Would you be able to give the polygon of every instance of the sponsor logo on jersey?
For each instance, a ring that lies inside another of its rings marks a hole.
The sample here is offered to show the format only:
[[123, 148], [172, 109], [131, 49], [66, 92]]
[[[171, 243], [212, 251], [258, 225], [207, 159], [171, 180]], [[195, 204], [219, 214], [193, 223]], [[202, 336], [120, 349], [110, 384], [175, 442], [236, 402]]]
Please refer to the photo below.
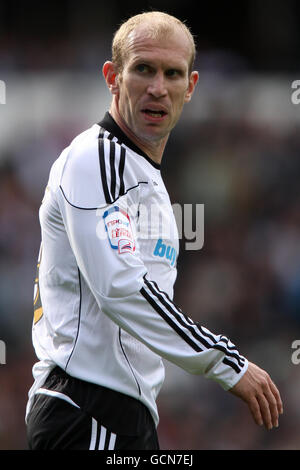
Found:
[[135, 252], [135, 246], [134, 239], [129, 216], [128, 213], [117, 206], [115, 206], [104, 212], [103, 216], [105, 227], [107, 233], [111, 248], [117, 250], [120, 254], [128, 252]]
[[177, 252], [176, 252], [175, 248], [170, 245], [163, 243], [162, 239], [158, 239], [154, 251], [154, 256], [158, 256], [162, 258], [164, 257], [168, 260], [169, 260], [172, 267], [175, 264], [177, 256]]

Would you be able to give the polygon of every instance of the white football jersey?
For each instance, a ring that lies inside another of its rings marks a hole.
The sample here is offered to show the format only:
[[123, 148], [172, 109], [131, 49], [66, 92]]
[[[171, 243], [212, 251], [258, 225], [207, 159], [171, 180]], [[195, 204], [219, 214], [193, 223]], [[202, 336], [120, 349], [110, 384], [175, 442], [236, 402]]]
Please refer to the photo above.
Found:
[[164, 379], [163, 358], [194, 374], [200, 374], [216, 381], [226, 390], [232, 387], [246, 371], [248, 363], [226, 336], [214, 334], [187, 316], [172, 302], [179, 245], [176, 223], [167, 191], [163, 182], [159, 167], [131, 142], [108, 113], [102, 121], [76, 137], [53, 164], [40, 210], [41, 242], [34, 298], [33, 343], [39, 361], [33, 367], [34, 383], [29, 393], [27, 414], [35, 391], [43, 384], [50, 371], [57, 365], [74, 377], [118, 391], [140, 400], [149, 408], [156, 424], [158, 420], [156, 399]]

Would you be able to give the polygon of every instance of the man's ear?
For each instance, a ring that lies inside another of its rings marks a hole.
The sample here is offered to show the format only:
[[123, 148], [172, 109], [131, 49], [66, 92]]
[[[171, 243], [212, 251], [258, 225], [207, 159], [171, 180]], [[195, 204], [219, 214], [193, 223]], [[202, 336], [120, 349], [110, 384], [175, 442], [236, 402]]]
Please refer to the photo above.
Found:
[[189, 83], [188, 88], [186, 92], [185, 99], [185, 103], [186, 103], [190, 101], [196, 85], [198, 81], [199, 77], [199, 75], [197, 71], [193, 71], [190, 76], [189, 79]]
[[106, 82], [109, 89], [112, 94], [118, 94], [119, 90], [117, 75], [116, 68], [114, 63], [110, 61], [106, 61], [103, 66], [102, 71]]

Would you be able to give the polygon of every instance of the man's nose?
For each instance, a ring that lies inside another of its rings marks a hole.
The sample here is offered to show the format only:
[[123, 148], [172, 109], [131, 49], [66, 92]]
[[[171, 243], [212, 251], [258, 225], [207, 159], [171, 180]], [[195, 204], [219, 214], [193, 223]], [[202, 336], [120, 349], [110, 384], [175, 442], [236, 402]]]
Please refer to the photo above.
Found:
[[156, 98], [167, 95], [167, 91], [165, 82], [165, 78], [163, 73], [157, 72], [151, 80], [150, 84], [149, 82], [147, 92]]

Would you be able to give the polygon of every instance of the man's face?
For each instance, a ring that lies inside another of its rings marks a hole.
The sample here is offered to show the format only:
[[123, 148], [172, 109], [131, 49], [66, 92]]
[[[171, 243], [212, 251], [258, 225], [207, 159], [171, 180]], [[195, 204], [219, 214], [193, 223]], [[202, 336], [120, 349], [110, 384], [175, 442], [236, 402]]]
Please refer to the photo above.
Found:
[[191, 46], [185, 34], [180, 28], [166, 38], [152, 39], [146, 37], [143, 31], [140, 27], [129, 36], [127, 54], [122, 72], [118, 77], [118, 101], [119, 113], [133, 133], [141, 140], [154, 142], [159, 141], [168, 135], [180, 117], [184, 103], [190, 100], [196, 81], [195, 72], [189, 76], [189, 63], [191, 55]]

